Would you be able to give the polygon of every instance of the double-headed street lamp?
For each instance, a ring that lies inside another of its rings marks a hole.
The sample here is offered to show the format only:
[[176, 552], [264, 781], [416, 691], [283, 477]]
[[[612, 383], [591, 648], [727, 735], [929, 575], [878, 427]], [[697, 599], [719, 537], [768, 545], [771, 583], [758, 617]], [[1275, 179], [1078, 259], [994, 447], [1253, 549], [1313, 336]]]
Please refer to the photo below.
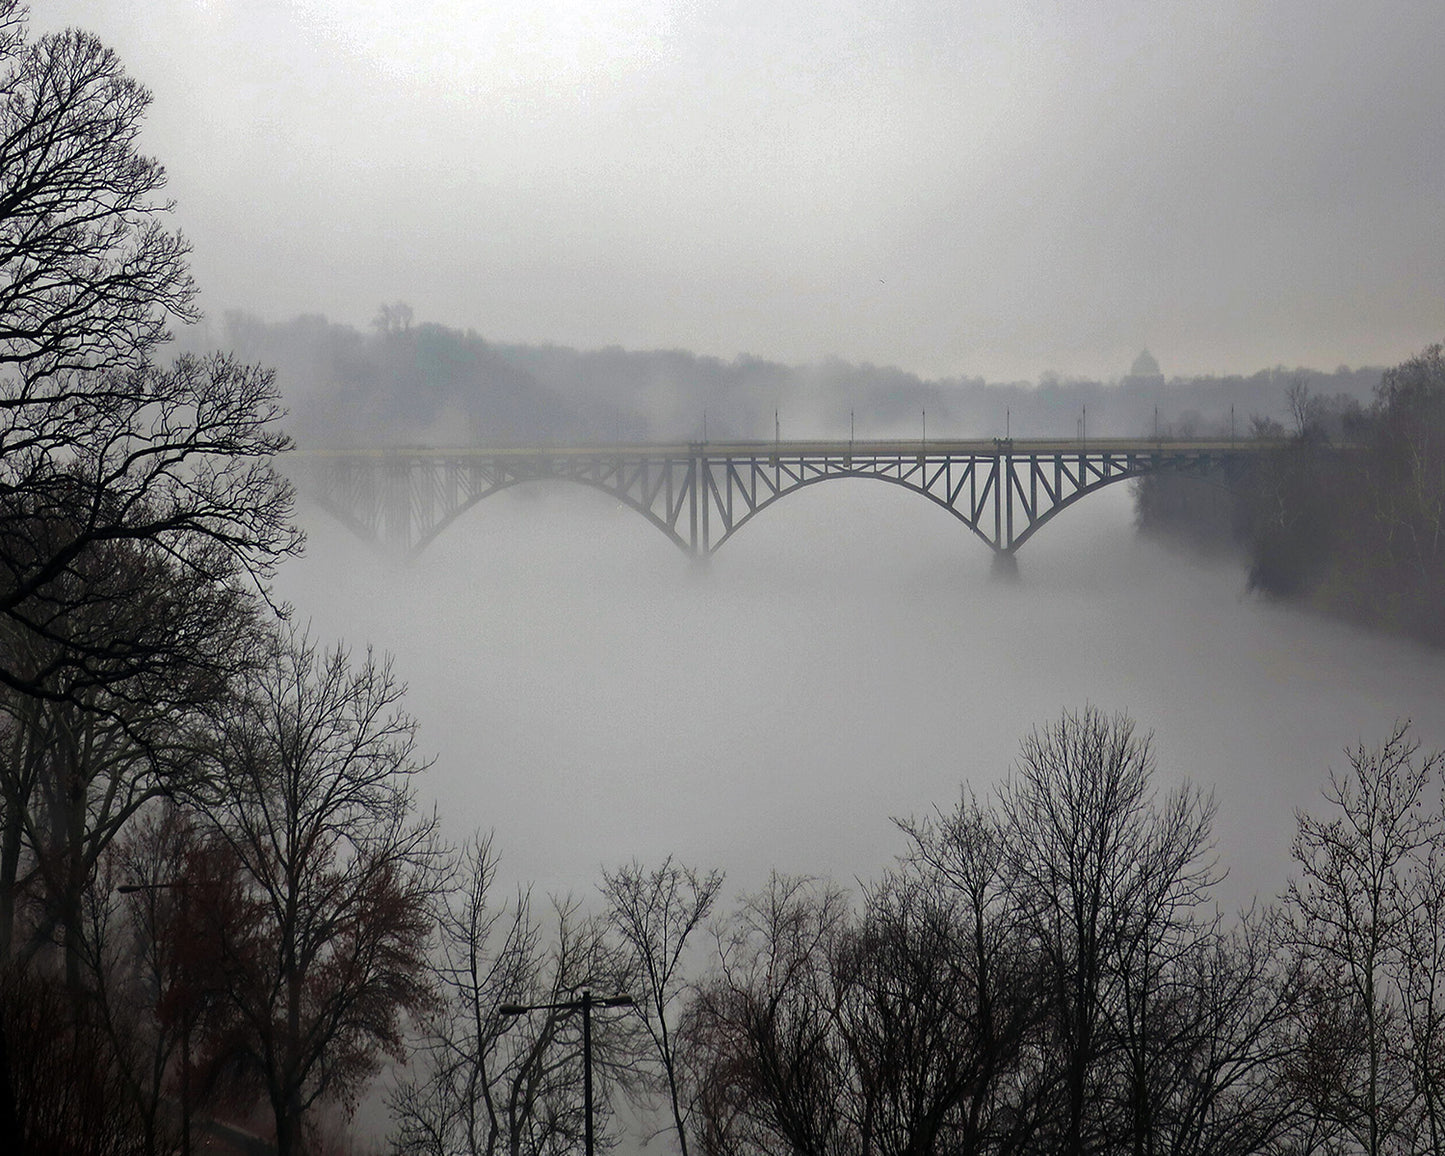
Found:
[[[189, 1095], [192, 998], [188, 980], [182, 980], [185, 984], [182, 1023], [182, 1075], [181, 1098], [182, 1120], [182, 1155], [191, 1155], [191, 1108]], [[170, 889], [179, 890], [181, 898], [180, 924], [182, 934], [189, 934], [189, 888], [186, 880], [180, 879], [153, 883], [120, 885], [117, 890], [120, 894], [131, 895]], [[171, 967], [173, 984], [178, 970], [175, 958], [176, 945], [173, 934]]]
[[635, 1005], [631, 996], [595, 997], [585, 988], [578, 999], [527, 1005], [509, 1004], [500, 1005], [497, 1010], [501, 1016], [515, 1016], [538, 1010], [581, 1010], [583, 1027], [584, 1090], [584, 1134], [585, 1156], [594, 1156], [591, 1014], [593, 1008], [631, 1007]]

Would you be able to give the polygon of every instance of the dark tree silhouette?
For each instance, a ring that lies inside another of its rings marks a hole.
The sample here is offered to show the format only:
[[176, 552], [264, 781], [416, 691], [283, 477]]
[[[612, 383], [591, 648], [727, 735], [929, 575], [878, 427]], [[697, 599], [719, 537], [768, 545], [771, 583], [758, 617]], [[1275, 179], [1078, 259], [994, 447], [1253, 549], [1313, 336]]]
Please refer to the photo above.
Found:
[[282, 629], [270, 642], [265, 661], [249, 672], [240, 701], [219, 718], [209, 774], [188, 795], [217, 847], [235, 867], [237, 899], [207, 906], [216, 923], [202, 930], [217, 945], [217, 985], [234, 1017], [230, 1033], [220, 1033], [229, 1060], [247, 1067], [269, 1100], [275, 1119], [278, 1152], [285, 1156], [301, 1150], [307, 1110], [322, 1100], [346, 1102], [378, 1068], [382, 1053], [402, 1054], [402, 1015], [424, 1011], [434, 998], [426, 969], [438, 875], [435, 818], [417, 818], [410, 781], [424, 766], [414, 754], [414, 722], [398, 709], [402, 690], [387, 664], [369, 655], [356, 667], [341, 648], [322, 655], [311, 640]]
[[1061, 1153], [1078, 1154], [1152, 1132], [1154, 1107], [1145, 1065], [1153, 1047], [1145, 1037], [1170, 954], [1191, 938], [1187, 919], [1204, 901], [1217, 875], [1210, 847], [1214, 802], [1187, 785], [1157, 807], [1150, 784], [1155, 765], [1149, 737], [1136, 734], [1133, 721], [1088, 707], [1030, 735], [1000, 799], [1013, 884], [1039, 966], [1059, 1084], [1045, 1144]]
[[[165, 169], [137, 151], [138, 133], [151, 94], [125, 74], [118, 57], [87, 32], [71, 29], [27, 41], [24, 6], [17, 0], [0, 0], [0, 303], [0, 366], [13, 370], [27, 389], [76, 371], [135, 368], [164, 337], [171, 320], [193, 320], [195, 289], [187, 268], [188, 244], [164, 225], [172, 204], [162, 197]], [[34, 399], [23, 393], [7, 397], [0, 408], [13, 410]], [[49, 403], [58, 404], [67, 387], [57, 384]]]
[[[602, 994], [624, 990], [629, 982], [629, 955], [609, 939], [606, 920], [581, 916], [575, 902], [554, 900], [547, 924], [534, 915], [529, 895], [522, 891], [510, 902], [496, 903], [489, 894], [496, 872], [490, 836], [470, 844], [442, 915], [436, 982], [445, 998], [429, 1020], [411, 1073], [390, 1098], [398, 1129], [394, 1149], [409, 1156], [556, 1156], [579, 1149], [585, 1132], [581, 1023], [576, 1010], [540, 1009], [511, 1018], [500, 1015], [501, 1005], [571, 1002], [582, 988]], [[604, 1152], [616, 1142], [610, 1126], [614, 1093], [634, 1088], [638, 1060], [645, 1052], [645, 1038], [634, 1017], [619, 1013], [594, 1015], [592, 1033], [597, 1144]]]
[[724, 878], [720, 871], [699, 872], [668, 857], [653, 871], [635, 862], [603, 875], [602, 890], [609, 903], [611, 923], [630, 951], [645, 1028], [651, 1040], [682, 1156], [687, 1156], [691, 1102], [684, 1085], [679, 1052], [677, 1009], [685, 984], [685, 955], [693, 935], [711, 911]]
[[1025, 1062], [1024, 1055], [1048, 1018], [1047, 1004], [1039, 998], [1038, 965], [1010, 873], [1008, 834], [994, 811], [983, 806], [966, 788], [956, 809], [919, 822], [898, 822], [912, 842], [901, 881], [917, 894], [904, 900], [929, 912], [937, 951], [946, 950], [947, 972], [933, 983], [953, 996], [939, 1026], [966, 1047], [967, 1055], [945, 1050], [957, 1072], [951, 1125], [959, 1152], [1012, 1151], [1029, 1145], [1036, 1123], [1033, 1106], [1049, 1086], [1042, 1066]]
[[63, 1153], [78, 1156], [143, 1156], [147, 1152], [145, 1125], [126, 1086], [125, 1075], [106, 1032], [100, 1024], [75, 1018], [73, 1001], [58, 981], [7, 965], [0, 965], [0, 1020], [5, 1026], [5, 1041], [11, 1052], [12, 1117], [0, 1132], [6, 1153]]
[[[119, 693], [127, 681], [185, 668], [225, 669], [215, 656], [186, 645], [194, 639], [171, 632], [154, 603], [157, 578], [168, 569], [177, 581], [227, 586], [237, 592], [264, 590], [275, 561], [299, 548], [300, 536], [289, 522], [292, 490], [274, 471], [270, 460], [289, 444], [273, 427], [279, 415], [271, 374], [220, 356], [181, 359], [170, 371], [143, 367], [111, 381], [113, 393], [72, 398], [57, 423], [49, 414], [0, 413], [0, 482], [0, 630], [13, 639], [32, 637], [20, 662], [14, 645], [0, 649], [0, 684], [19, 692], [51, 699], [73, 697], [99, 685]], [[19, 417], [47, 418], [25, 445], [15, 445]], [[128, 607], [122, 616], [105, 614], [115, 607]]]
[[1139, 522], [1144, 529], [1167, 532], [1198, 544], [1234, 542], [1247, 556], [1251, 586], [1267, 595], [1302, 600], [1343, 617], [1419, 637], [1437, 645], [1445, 643], [1445, 385], [1445, 349], [1436, 344], [1383, 373], [1368, 411], [1353, 396], [1313, 396], [1298, 376], [1285, 393], [1295, 427], [1291, 437], [1277, 421], [1255, 418], [1255, 435], [1280, 442], [1243, 471], [1205, 480], [1159, 475], [1137, 484]]
[[[73, 576], [67, 587], [78, 591], [89, 582], [91, 566], [103, 564], [93, 586], [146, 590], [145, 596], [102, 604], [79, 594], [65, 619], [70, 636], [119, 636], [172, 655], [175, 660], [102, 686], [94, 684], [43, 697], [0, 690], [0, 715], [7, 741], [7, 757], [0, 763], [0, 956], [31, 957], [60, 929], [71, 989], [80, 985], [80, 916], [82, 898], [107, 847], [149, 800], [180, 789], [201, 767], [191, 754], [203, 710], [224, 700], [252, 648], [248, 644], [259, 623], [250, 598], [174, 567], [126, 542], [115, 542], [101, 554], [88, 556], [85, 573]], [[39, 674], [62, 648], [31, 633], [17, 633], [11, 661], [44, 687], [61, 676]], [[17, 904], [29, 898], [29, 920], [17, 938]]]
[[1332, 774], [1325, 795], [1330, 817], [1300, 814], [1293, 853], [1301, 874], [1287, 892], [1288, 938], [1300, 976], [1299, 1047], [1292, 1070], [1298, 1090], [1314, 1116], [1352, 1149], [1374, 1156], [1418, 1143], [1422, 1134], [1429, 1135], [1428, 1150], [1438, 1150], [1440, 1089], [1437, 1050], [1440, 1000], [1433, 990], [1439, 975], [1437, 846], [1445, 839], [1445, 820], [1427, 801], [1426, 786], [1445, 763], [1441, 754], [1423, 756], [1403, 723], [1380, 748], [1351, 750], [1349, 775]]
[[276, 557], [297, 549], [299, 538], [288, 522], [291, 492], [269, 463], [289, 443], [273, 426], [280, 413], [271, 375], [223, 357], [183, 358], [166, 371], [151, 360], [172, 324], [196, 318], [185, 241], [165, 226], [172, 205], [161, 197], [165, 170], [138, 151], [138, 134], [150, 96], [93, 35], [73, 29], [29, 39], [24, 7], [15, 0], [0, 0], [0, 633], [33, 633], [54, 651], [38, 670], [18, 668], [8, 647], [0, 647], [0, 686], [53, 698], [97, 682], [109, 684], [179, 659], [182, 652], [118, 632], [76, 632], [69, 620], [77, 601], [100, 606], [145, 599], [146, 587], [103, 576], [105, 551], [120, 542], [213, 581], [264, 586]]
[[810, 879], [773, 875], [763, 891], [745, 898], [726, 926], [718, 930], [719, 954], [714, 973], [700, 984], [687, 1018], [687, 1061], [698, 1095], [700, 1152], [738, 1156], [785, 1151], [802, 1156], [829, 1156], [850, 1151], [850, 1122], [842, 1108], [848, 1098], [849, 1061], [845, 1044], [835, 1027], [831, 957], [851, 918], [845, 894], [833, 887]]

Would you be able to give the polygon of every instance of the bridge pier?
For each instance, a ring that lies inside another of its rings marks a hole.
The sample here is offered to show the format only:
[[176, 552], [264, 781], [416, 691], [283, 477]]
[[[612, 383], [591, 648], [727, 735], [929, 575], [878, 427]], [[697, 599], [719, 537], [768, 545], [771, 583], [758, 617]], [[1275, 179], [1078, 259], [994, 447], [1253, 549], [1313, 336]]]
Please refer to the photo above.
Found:
[[1020, 573], [1016, 555], [1013, 550], [997, 549], [993, 552], [990, 575], [992, 580], [1011, 583], [1019, 581]]

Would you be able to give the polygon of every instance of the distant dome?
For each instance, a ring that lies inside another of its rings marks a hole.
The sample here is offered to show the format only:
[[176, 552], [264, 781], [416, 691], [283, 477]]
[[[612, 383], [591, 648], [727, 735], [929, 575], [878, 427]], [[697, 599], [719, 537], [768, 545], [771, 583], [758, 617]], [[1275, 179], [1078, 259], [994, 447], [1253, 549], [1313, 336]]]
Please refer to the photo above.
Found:
[[1155, 377], [1162, 376], [1160, 366], [1147, 349], [1140, 353], [1133, 363], [1130, 372], [1130, 376], [1137, 377]]

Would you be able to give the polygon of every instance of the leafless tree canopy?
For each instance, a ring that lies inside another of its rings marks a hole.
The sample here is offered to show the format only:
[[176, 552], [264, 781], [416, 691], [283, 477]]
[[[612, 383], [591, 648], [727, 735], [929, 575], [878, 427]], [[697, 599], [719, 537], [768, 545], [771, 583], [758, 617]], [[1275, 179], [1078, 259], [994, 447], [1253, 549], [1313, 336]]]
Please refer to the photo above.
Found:
[[28, 401], [27, 390], [71, 372], [134, 368], [143, 363], [173, 321], [193, 320], [195, 288], [187, 268], [188, 244], [166, 226], [171, 203], [162, 197], [166, 174], [159, 163], [138, 153], [138, 131], [151, 94], [125, 73], [118, 58], [91, 34], [72, 29], [28, 41], [19, 0], [0, 2], [0, 366], [23, 379], [21, 393], [0, 403], [7, 409]]
[[275, 426], [280, 413], [272, 374], [225, 357], [183, 358], [167, 370], [154, 361], [171, 323], [196, 317], [185, 241], [166, 227], [172, 205], [160, 196], [165, 171], [138, 151], [138, 136], [149, 95], [94, 36], [74, 29], [29, 39], [24, 9], [12, 0], [0, 0], [0, 634], [33, 636], [25, 666], [10, 647], [0, 648], [0, 685], [29, 694], [63, 698], [78, 687], [117, 684], [159, 666], [187, 660], [186, 647], [118, 630], [76, 629], [77, 608], [144, 603], [147, 587], [133, 566], [109, 566], [118, 544], [146, 557], [152, 574], [157, 566], [263, 592], [275, 560], [300, 546], [289, 520], [290, 489], [271, 468], [271, 459], [289, 444]]
[[[492, 893], [496, 862], [489, 836], [468, 846], [442, 919], [442, 946], [435, 973], [443, 993], [443, 1004], [429, 1020], [417, 1060], [392, 1097], [397, 1150], [422, 1156], [557, 1156], [580, 1149], [584, 1136], [582, 1032], [578, 1010], [538, 1006], [571, 1002], [584, 989], [600, 996], [625, 992], [632, 977], [628, 951], [608, 935], [608, 922], [583, 915], [573, 900], [552, 900], [549, 918], [538, 917], [526, 892], [500, 903]], [[613, 1106], [620, 1093], [638, 1090], [638, 1066], [646, 1047], [636, 1016], [615, 1009], [592, 1013], [592, 1058], [596, 1088], [596, 1143], [603, 1152], [617, 1144]], [[537, 1006], [519, 1017], [500, 1015], [502, 1004]]]
[[187, 794], [224, 861], [234, 864], [234, 903], [209, 905], [210, 917], [231, 916], [206, 929], [217, 945], [216, 982], [234, 1019], [223, 1058], [253, 1073], [273, 1107], [279, 1153], [302, 1150], [301, 1124], [308, 1109], [322, 1099], [346, 1099], [377, 1070], [380, 1053], [403, 1054], [403, 1015], [423, 1011], [432, 997], [423, 966], [432, 931], [431, 905], [437, 882], [435, 818], [416, 816], [411, 778], [426, 765], [414, 755], [414, 722], [399, 708], [402, 689], [387, 664], [368, 655], [356, 666], [341, 648], [324, 653], [303, 635], [279, 629], [266, 657], [244, 681], [241, 696], [218, 718], [208, 772]]
[[1212, 801], [1186, 786], [1161, 800], [1154, 794], [1152, 744], [1125, 718], [1087, 709], [1032, 733], [993, 807], [966, 793], [956, 811], [903, 826], [914, 846], [897, 871], [865, 889], [857, 906], [828, 884], [775, 877], [764, 891], [746, 899], [719, 934], [718, 960], [689, 1007], [689, 1066], [699, 1090], [698, 1151], [719, 1154], [1012, 1153], [1257, 1152], [1283, 1133], [1286, 1101], [1279, 1071], [1268, 1063], [1283, 1018], [1275, 951], [1258, 920], [1227, 933], [1207, 905], [1217, 873], [1211, 849]]
[[630, 973], [637, 988], [643, 1024], [651, 1041], [655, 1080], [665, 1094], [681, 1156], [688, 1156], [688, 1136], [695, 1110], [681, 1070], [678, 1018], [686, 989], [686, 954], [696, 932], [712, 910], [724, 878], [720, 871], [700, 872], [669, 857], [657, 868], [649, 871], [636, 861], [603, 875], [602, 890], [609, 903], [609, 919], [631, 957]]

